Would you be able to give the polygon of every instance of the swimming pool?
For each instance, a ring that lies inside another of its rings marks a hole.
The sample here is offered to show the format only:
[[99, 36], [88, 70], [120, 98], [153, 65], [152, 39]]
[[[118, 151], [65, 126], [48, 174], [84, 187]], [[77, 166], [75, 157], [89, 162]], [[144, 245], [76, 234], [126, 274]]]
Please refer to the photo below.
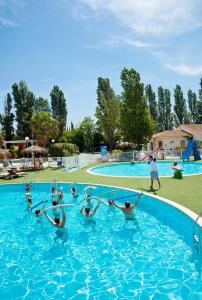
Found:
[[[149, 166], [147, 162], [137, 162], [133, 164], [129, 163], [118, 163], [110, 164], [102, 166], [95, 167], [88, 169], [88, 172], [97, 175], [107, 176], [126, 177], [146, 177], [150, 176], [150, 170]], [[183, 175], [191, 175], [202, 174], [202, 163], [188, 162], [179, 162], [178, 165], [182, 167], [183, 171]], [[173, 176], [172, 162], [165, 161], [167, 162], [157, 162], [157, 164], [159, 176]]]
[[[70, 185], [62, 184], [66, 203], [76, 203], [75, 207], [67, 208], [68, 223], [65, 230], [61, 235], [44, 217], [41, 223], [31, 214], [26, 210], [24, 191], [25, 185], [0, 185], [0, 211], [1, 217], [0, 230], [0, 299], [38, 299], [152, 299], [202, 299], [201, 258], [192, 246], [192, 231], [193, 221], [182, 212], [173, 207], [146, 195], [141, 200], [137, 208], [135, 221], [127, 221], [119, 210], [101, 205], [93, 221], [87, 221], [80, 216], [79, 211], [83, 188], [87, 185], [78, 185], [80, 197], [75, 200], [69, 193]], [[42, 199], [51, 199], [51, 184], [33, 184], [32, 193], [34, 205]], [[104, 192], [112, 190], [112, 187], [98, 186], [93, 191], [94, 195], [99, 195]], [[125, 190], [113, 188], [120, 197], [133, 192]], [[115, 192], [106, 193], [106, 199], [113, 196]]]

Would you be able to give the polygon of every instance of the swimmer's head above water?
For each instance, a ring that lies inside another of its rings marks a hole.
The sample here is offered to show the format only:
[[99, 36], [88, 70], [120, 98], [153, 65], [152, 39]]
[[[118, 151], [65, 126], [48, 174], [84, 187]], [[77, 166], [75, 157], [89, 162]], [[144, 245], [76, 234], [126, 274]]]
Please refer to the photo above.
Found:
[[60, 218], [59, 217], [55, 217], [54, 220], [54, 221], [58, 226], [60, 222]]
[[39, 209], [38, 208], [35, 212], [35, 215], [36, 217], [40, 216], [41, 210]]
[[53, 206], [56, 206], [58, 204], [57, 201], [53, 200], [52, 203]]
[[90, 208], [88, 207], [85, 208], [85, 213], [88, 214], [90, 213]]
[[111, 198], [107, 200], [109, 201], [108, 202], [109, 206], [112, 206], [113, 204], [113, 199]]
[[125, 203], [125, 208], [129, 208], [130, 207], [130, 203], [131, 202], [127, 201]]

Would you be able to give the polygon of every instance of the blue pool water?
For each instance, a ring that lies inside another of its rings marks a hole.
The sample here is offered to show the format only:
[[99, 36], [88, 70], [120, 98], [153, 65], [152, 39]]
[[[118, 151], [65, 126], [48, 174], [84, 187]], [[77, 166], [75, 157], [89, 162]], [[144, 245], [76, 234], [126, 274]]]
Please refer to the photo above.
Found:
[[[136, 162], [136, 163], [132, 165], [131, 163], [121, 163], [113, 164], [92, 168], [91, 167], [90, 172], [94, 174], [101, 175], [127, 177], [125, 176], [131, 177], [135, 176], [139, 177], [143, 177], [150, 176], [150, 168], [148, 163], [146, 162]], [[201, 174], [202, 172], [202, 163], [188, 162], [179, 162], [178, 165], [182, 167], [183, 171], [183, 175]], [[159, 176], [173, 176], [172, 162], [157, 162], [157, 164]]]
[[[132, 221], [125, 220], [121, 211], [101, 205], [93, 221], [86, 220], [78, 213], [81, 206], [79, 203], [83, 198], [82, 192], [85, 185], [79, 185], [80, 197], [75, 200], [69, 193], [70, 185], [62, 184], [65, 196], [65, 203], [75, 203], [74, 207], [66, 208], [68, 219], [64, 233], [59, 232], [44, 217], [40, 223], [26, 208], [24, 192], [24, 185], [8, 185], [0, 186], [0, 213], [1, 217], [0, 228], [0, 300], [17, 299], [33, 300], [48, 299], [150, 299], [202, 299], [201, 258], [193, 247], [191, 238], [193, 221], [176, 209], [148, 196], [142, 198], [136, 210], [136, 218]], [[32, 188], [32, 195], [34, 204], [43, 199], [51, 200], [51, 184], [34, 184]], [[99, 186], [93, 191], [94, 195], [99, 195], [113, 188]], [[131, 191], [116, 189], [116, 196], [131, 195]], [[115, 197], [115, 192], [109, 192], [104, 198]]]

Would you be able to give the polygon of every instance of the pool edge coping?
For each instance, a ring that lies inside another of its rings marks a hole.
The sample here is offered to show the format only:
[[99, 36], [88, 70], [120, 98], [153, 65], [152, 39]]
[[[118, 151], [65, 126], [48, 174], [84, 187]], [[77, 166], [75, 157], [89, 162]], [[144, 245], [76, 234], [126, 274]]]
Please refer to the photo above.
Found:
[[[87, 185], [102, 186], [103, 186], [115, 188], [120, 188], [124, 190], [139, 192], [143, 193], [143, 194], [158, 200], [176, 208], [193, 220], [195, 222], [199, 214], [196, 213], [191, 210], [192, 209], [187, 208], [184, 206], [173, 201], [160, 196], [154, 195], [151, 194], [147, 192], [143, 192], [139, 190], [135, 189], [117, 186], [111, 185], [101, 184], [87, 183], [83, 183], [81, 182], [77, 184]], [[202, 231], [202, 217], [199, 217], [197, 223], [201, 228]], [[34, 184], [41, 184], [48, 183], [52, 184], [53, 183], [48, 181], [46, 182], [34, 182]], [[62, 182], [62, 181], [59, 183], [64, 184], [72, 184], [72, 182]], [[10, 183], [10, 184], [15, 185], [24, 184], [22, 183]], [[3, 186], [10, 185], [8, 184], [0, 184], [0, 186], [3, 185]]]

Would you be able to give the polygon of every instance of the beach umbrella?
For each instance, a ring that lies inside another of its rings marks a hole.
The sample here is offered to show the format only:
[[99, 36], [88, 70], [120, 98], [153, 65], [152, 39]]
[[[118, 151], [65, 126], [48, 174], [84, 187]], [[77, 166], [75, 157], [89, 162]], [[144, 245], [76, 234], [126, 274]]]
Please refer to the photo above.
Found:
[[48, 153], [48, 150], [42, 147], [38, 146], [34, 145], [36, 146], [32, 146], [28, 147], [21, 151], [22, 154], [32, 154], [34, 159], [34, 167], [35, 165], [35, 157], [36, 153], [42, 155], [44, 155]]

